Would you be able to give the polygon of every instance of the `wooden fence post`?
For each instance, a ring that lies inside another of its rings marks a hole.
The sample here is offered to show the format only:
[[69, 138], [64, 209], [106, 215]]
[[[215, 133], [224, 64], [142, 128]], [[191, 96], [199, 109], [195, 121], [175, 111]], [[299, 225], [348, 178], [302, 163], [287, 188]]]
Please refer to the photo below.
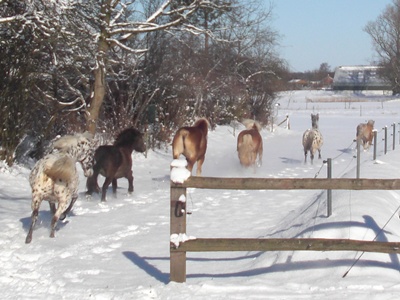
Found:
[[[186, 188], [179, 187], [175, 187], [171, 186], [170, 191], [170, 235], [176, 234], [178, 235], [182, 234], [186, 234], [186, 201], [182, 201], [182, 197], [186, 199]], [[181, 283], [186, 281], [186, 252], [170, 252], [170, 280], [176, 282], [181, 282]]]
[[373, 156], [373, 160], [376, 160], [377, 152], [377, 131], [375, 130], [373, 131], [374, 137], [374, 143], [373, 141], [374, 147]]
[[[327, 191], [327, 217], [331, 216], [332, 212], [332, 191], [333, 190], [329, 189]], [[333, 159], [329, 158], [327, 160], [327, 178], [330, 179], [332, 178], [332, 160]]]
[[395, 150], [395, 142], [396, 138], [395, 140], [396, 130], [396, 124], [394, 123], [392, 124], [393, 128], [393, 141], [392, 150]]
[[356, 178], [359, 179], [360, 177], [360, 167], [361, 153], [360, 149], [361, 139], [357, 138], [357, 159], [356, 174]]
[[387, 152], [387, 126], [386, 126], [382, 129], [384, 129], [384, 153], [386, 156]]

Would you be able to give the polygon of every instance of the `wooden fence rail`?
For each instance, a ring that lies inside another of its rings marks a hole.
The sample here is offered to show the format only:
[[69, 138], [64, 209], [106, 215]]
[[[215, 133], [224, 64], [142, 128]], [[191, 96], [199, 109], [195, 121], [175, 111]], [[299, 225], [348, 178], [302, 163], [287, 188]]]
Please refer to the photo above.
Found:
[[214, 189], [257, 190], [275, 190], [298, 189], [323, 190], [327, 189], [346, 190], [395, 190], [400, 189], [400, 179], [363, 179], [335, 178], [331, 179], [325, 178], [318, 179], [310, 178], [231, 178], [209, 177], [202, 177], [192, 176], [182, 183], [177, 183], [171, 182], [171, 188], [191, 188]]
[[[328, 190], [400, 190], [400, 179], [356, 179], [342, 178], [336, 179], [282, 178], [277, 179], [255, 178], [226, 178], [204, 177], [189, 177], [185, 182], [179, 183], [171, 182], [170, 225], [171, 241], [173, 236], [186, 236], [186, 188], [216, 189], [255, 190], [287, 190], [291, 189]], [[362, 241], [343, 239], [229, 239], [211, 239], [198, 238], [177, 243], [170, 241], [170, 280], [177, 282], [186, 282], [186, 252], [223, 251], [286, 251], [291, 250], [326, 251], [357, 251], [391, 253], [400, 253], [400, 243]]]

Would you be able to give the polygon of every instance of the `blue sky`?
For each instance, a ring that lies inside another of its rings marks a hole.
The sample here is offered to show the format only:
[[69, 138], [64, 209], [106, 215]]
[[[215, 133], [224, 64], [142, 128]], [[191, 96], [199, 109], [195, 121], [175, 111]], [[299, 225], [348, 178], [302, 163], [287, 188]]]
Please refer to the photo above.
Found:
[[265, 0], [266, 4], [271, 3], [273, 7], [273, 20], [271, 26], [281, 35], [279, 51], [280, 57], [288, 61], [291, 71], [300, 72], [318, 69], [321, 63], [327, 62], [333, 71], [335, 67], [346, 65], [368, 65], [374, 60], [374, 52], [371, 37], [362, 30], [369, 21], [375, 21], [388, 5], [392, 3], [392, 0]]

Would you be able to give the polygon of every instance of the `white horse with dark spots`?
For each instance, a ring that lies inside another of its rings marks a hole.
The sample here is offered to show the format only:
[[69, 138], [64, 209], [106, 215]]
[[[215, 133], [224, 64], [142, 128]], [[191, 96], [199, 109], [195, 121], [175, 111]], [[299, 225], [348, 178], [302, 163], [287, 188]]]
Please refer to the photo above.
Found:
[[314, 156], [317, 151], [319, 152], [318, 158], [321, 159], [321, 148], [323, 144], [323, 137], [318, 127], [319, 118], [319, 114], [311, 114], [311, 118], [312, 128], [308, 129], [304, 132], [302, 142], [304, 150], [305, 159], [304, 162], [308, 161], [307, 160], [307, 152], [310, 152], [310, 155], [311, 163], [313, 163]]
[[31, 243], [33, 230], [38, 217], [40, 205], [43, 200], [49, 201], [50, 209], [53, 215], [51, 223], [51, 230], [50, 237], [54, 238], [57, 223], [59, 219], [63, 220], [72, 208], [78, 196], [79, 177], [76, 167], [76, 162], [80, 163], [86, 177], [92, 175], [93, 157], [92, 136], [89, 132], [84, 134], [68, 135], [62, 137], [55, 141], [49, 154], [39, 160], [31, 171], [29, 179], [32, 191], [32, 208], [31, 225], [25, 243]]

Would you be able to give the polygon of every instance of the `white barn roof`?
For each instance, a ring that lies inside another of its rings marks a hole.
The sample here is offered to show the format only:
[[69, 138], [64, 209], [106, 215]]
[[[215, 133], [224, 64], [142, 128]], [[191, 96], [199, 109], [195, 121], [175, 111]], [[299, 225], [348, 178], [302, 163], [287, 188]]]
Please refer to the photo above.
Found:
[[381, 67], [377, 66], [340, 66], [335, 69], [335, 73], [333, 81], [333, 89], [338, 90], [384, 90], [391, 89], [390, 84], [380, 77], [378, 72]]

